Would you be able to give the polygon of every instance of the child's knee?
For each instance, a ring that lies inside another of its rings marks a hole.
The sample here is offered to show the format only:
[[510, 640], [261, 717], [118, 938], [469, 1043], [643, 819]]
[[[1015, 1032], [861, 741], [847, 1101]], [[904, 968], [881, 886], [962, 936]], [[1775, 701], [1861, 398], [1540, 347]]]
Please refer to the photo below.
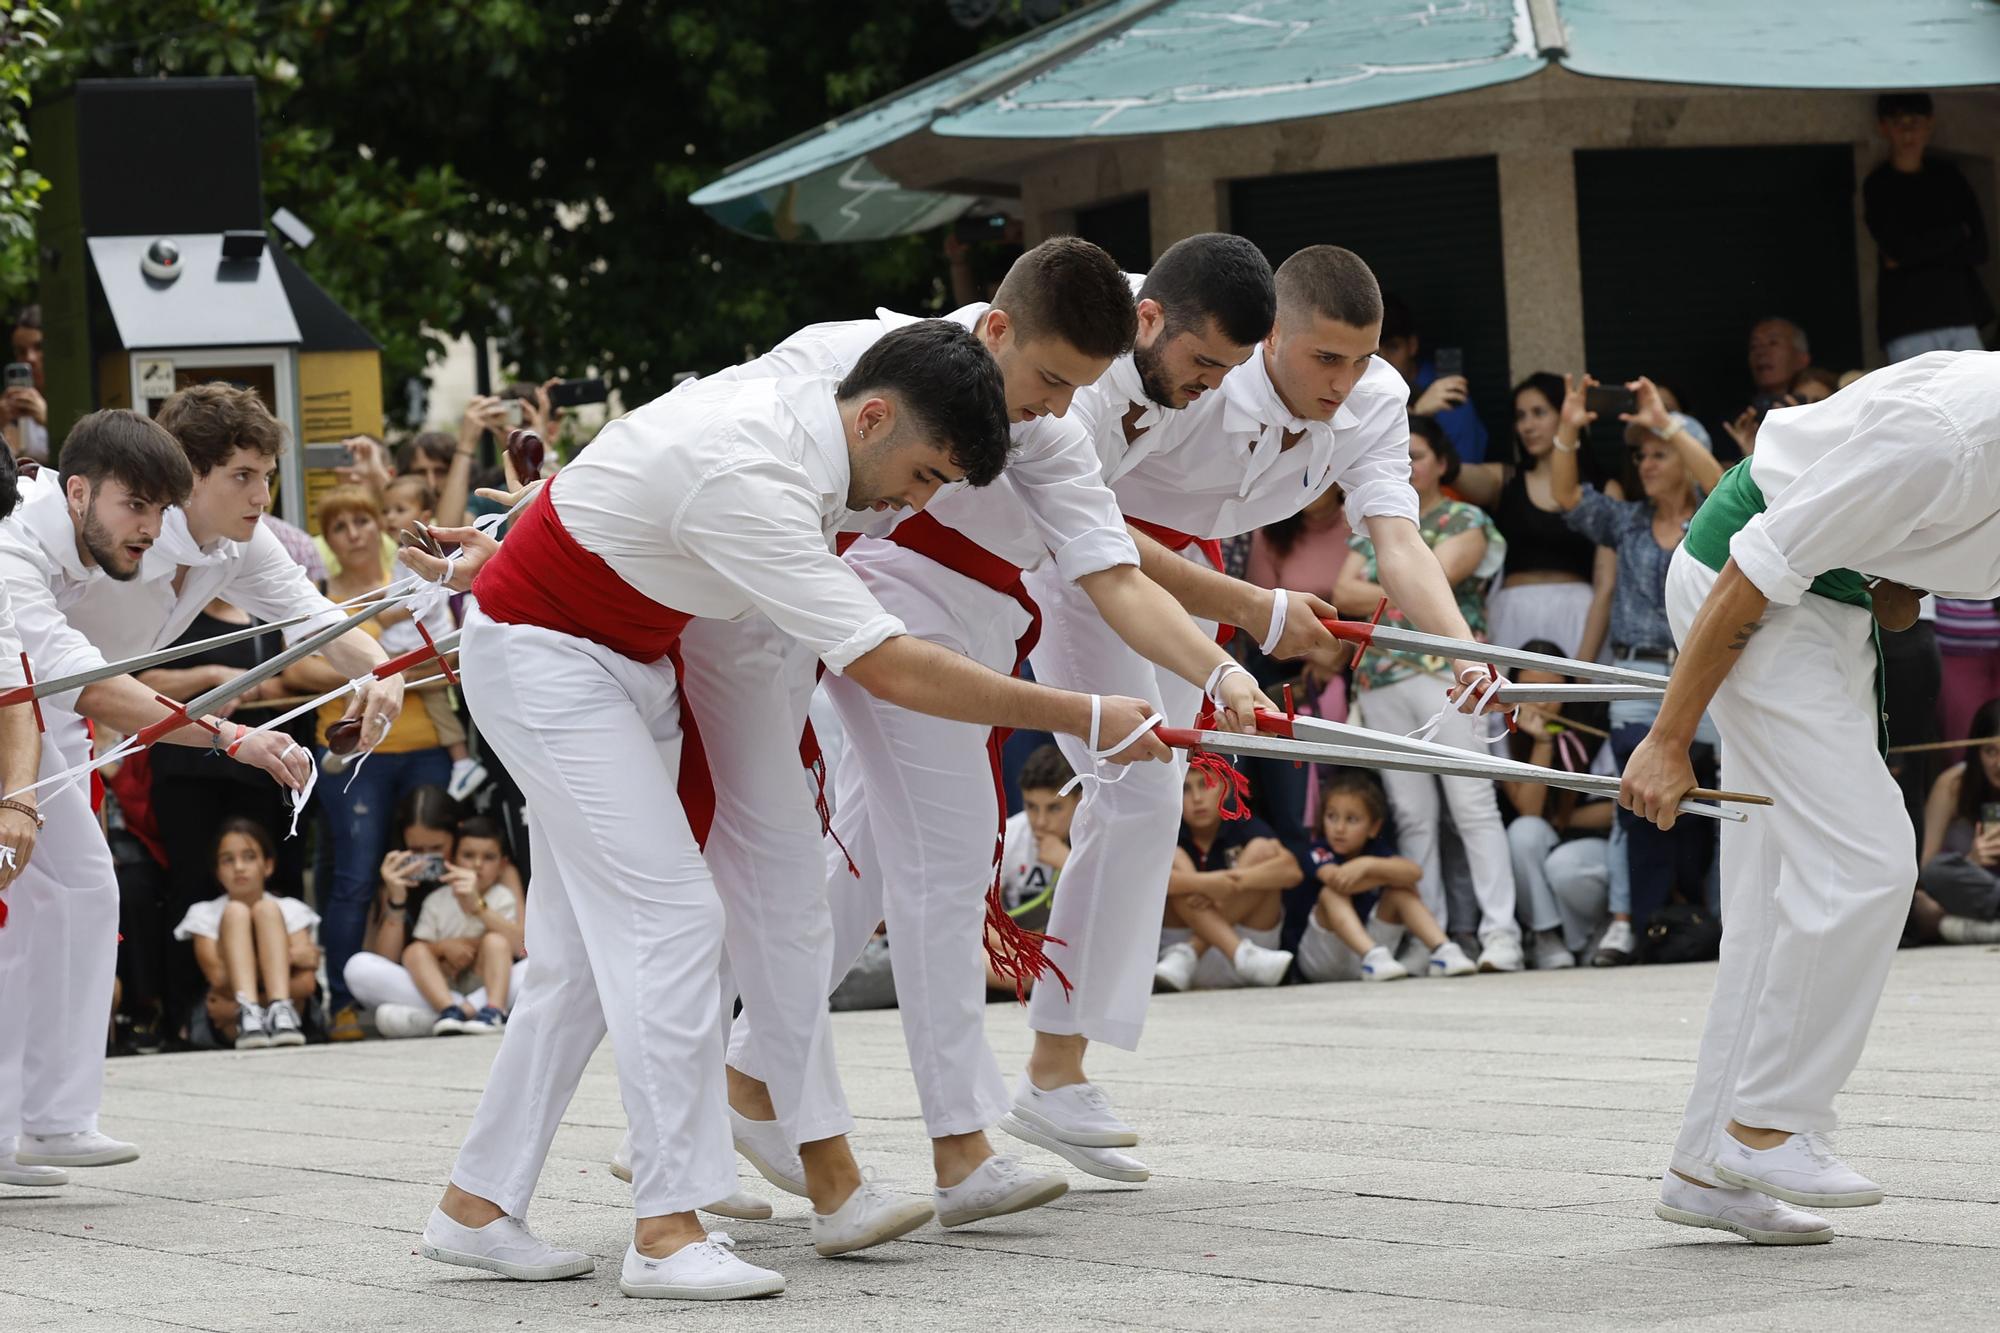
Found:
[[481, 939], [479, 949], [482, 959], [490, 961], [503, 960], [511, 963], [512, 955], [512, 946], [507, 937], [496, 931], [489, 931]]
[[251, 908], [240, 901], [233, 899], [224, 904], [220, 920], [224, 923], [246, 923], [252, 919], [253, 915]]
[[434, 951], [429, 941], [416, 940], [408, 943], [403, 951], [403, 959], [406, 967], [411, 966], [415, 961], [434, 959]]

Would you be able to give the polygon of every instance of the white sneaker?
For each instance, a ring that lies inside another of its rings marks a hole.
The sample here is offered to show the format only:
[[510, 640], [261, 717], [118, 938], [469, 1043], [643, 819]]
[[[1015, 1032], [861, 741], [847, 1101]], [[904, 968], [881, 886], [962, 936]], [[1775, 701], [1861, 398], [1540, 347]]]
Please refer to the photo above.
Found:
[[779, 1121], [752, 1121], [730, 1107], [730, 1119], [735, 1150], [774, 1186], [800, 1197], [808, 1196], [803, 1167], [796, 1145], [790, 1143]]
[[872, 1168], [864, 1168], [861, 1183], [832, 1215], [812, 1211], [811, 1228], [815, 1251], [823, 1257], [832, 1257], [885, 1243], [919, 1227], [934, 1217], [934, 1207], [927, 1201], [896, 1197], [875, 1182]]
[[1186, 992], [1191, 985], [1199, 959], [1194, 947], [1184, 942], [1178, 942], [1163, 949], [1155, 969], [1155, 981], [1157, 986], [1171, 992]]
[[1669, 1172], [1664, 1179], [1655, 1212], [1660, 1219], [1682, 1225], [1730, 1231], [1758, 1244], [1777, 1245], [1822, 1244], [1832, 1241], [1836, 1232], [1826, 1220], [1750, 1189], [1729, 1187], [1701, 1188]]
[[488, 773], [479, 760], [469, 757], [454, 761], [447, 784], [447, 793], [455, 801], [462, 803], [488, 781]]
[[733, 1253], [734, 1241], [725, 1233], [712, 1231], [704, 1241], [692, 1243], [661, 1259], [643, 1257], [634, 1246], [629, 1246], [620, 1271], [619, 1289], [627, 1297], [696, 1300], [733, 1300], [781, 1294], [786, 1284], [782, 1274], [747, 1263]]
[[1431, 953], [1427, 971], [1430, 977], [1460, 977], [1474, 974], [1480, 969], [1456, 942], [1448, 940]]
[[273, 1043], [265, 1009], [252, 1002], [239, 997], [237, 1007], [237, 1022], [238, 1032], [233, 1047], [238, 1050], [264, 1049], [270, 1047]]
[[1385, 946], [1375, 945], [1361, 960], [1363, 979], [1370, 982], [1404, 979], [1410, 975], [1408, 969], [1403, 966]]
[[1249, 940], [1241, 940], [1232, 961], [1236, 973], [1249, 985], [1260, 987], [1274, 987], [1282, 981], [1293, 960], [1293, 954], [1288, 951], [1268, 949]]
[[270, 1035], [270, 1045], [278, 1047], [305, 1045], [306, 1040], [299, 1017], [290, 999], [278, 999], [266, 1011], [266, 1019]]
[[1047, 1204], [1067, 1193], [1069, 1183], [1058, 1174], [1032, 1172], [1017, 1157], [996, 1154], [983, 1162], [959, 1184], [935, 1189], [935, 1211], [940, 1225], [947, 1228], [963, 1226], [983, 1219], [1011, 1214]]
[[135, 1145], [114, 1139], [95, 1130], [49, 1135], [22, 1134], [14, 1158], [19, 1165], [70, 1168], [113, 1165], [137, 1160], [141, 1154]]
[[1560, 930], [1546, 930], [1535, 933], [1533, 963], [1535, 970], [1557, 970], [1575, 967], [1575, 957], [1566, 946]]
[[1044, 1090], [1036, 1087], [1025, 1072], [1018, 1082], [1011, 1115], [1021, 1122], [1065, 1143], [1089, 1147], [1130, 1147], [1139, 1143], [1138, 1133], [1111, 1110], [1107, 1096], [1090, 1081]]
[[1592, 961], [1593, 967], [1607, 967], [1627, 965], [1635, 960], [1637, 949], [1636, 935], [1630, 922], [1625, 920], [1613, 920], [1600, 940]]
[[1841, 1161], [1819, 1133], [1794, 1133], [1776, 1147], [1758, 1151], [1725, 1132], [1721, 1135], [1722, 1147], [1714, 1166], [1715, 1174], [1725, 1182], [1806, 1207], [1855, 1207], [1879, 1204], [1885, 1196], [1882, 1188]]
[[1065, 1159], [1082, 1171], [1101, 1178], [1122, 1183], [1142, 1183], [1150, 1179], [1150, 1169], [1144, 1162], [1114, 1147], [1092, 1147], [1067, 1142], [1020, 1118], [1018, 1104], [1015, 1111], [1002, 1118], [997, 1127], [1018, 1139], [1045, 1149]]
[[[703, 1207], [699, 1210], [735, 1220], [768, 1220], [774, 1213], [768, 1202], [743, 1192], [738, 1191], [715, 1203]], [[629, 1131], [621, 1140], [610, 1161], [609, 1170], [614, 1177], [628, 1184], [633, 1182]]]
[[550, 1281], [583, 1275], [594, 1271], [594, 1260], [582, 1252], [553, 1248], [530, 1231], [523, 1220], [506, 1215], [477, 1229], [463, 1226], [435, 1207], [422, 1233], [420, 1251], [423, 1257], [449, 1264], [487, 1270], [518, 1281]]
[[2000, 943], [2000, 920], [1986, 921], [1954, 915], [1946, 915], [1939, 920], [1938, 929], [1940, 936], [1944, 941], [1955, 944], [1983, 944]]
[[415, 1006], [396, 1004], [382, 1004], [374, 1010], [374, 1022], [379, 1035], [385, 1038], [402, 1039], [431, 1036], [437, 1016], [429, 1010]]
[[65, 1171], [49, 1166], [25, 1165], [18, 1162], [14, 1154], [14, 1143], [11, 1139], [0, 1143], [0, 1183], [30, 1188], [62, 1186], [69, 1181]]
[[1517, 936], [1503, 934], [1484, 939], [1477, 969], [1481, 972], [1500, 972], [1511, 973], [1523, 970], [1525, 963], [1521, 942]]

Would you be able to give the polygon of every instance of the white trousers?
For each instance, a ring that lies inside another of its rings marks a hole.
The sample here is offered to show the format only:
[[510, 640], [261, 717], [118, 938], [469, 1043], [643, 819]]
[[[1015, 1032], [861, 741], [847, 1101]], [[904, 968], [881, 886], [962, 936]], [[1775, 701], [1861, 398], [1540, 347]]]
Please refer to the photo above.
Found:
[[[828, 842], [823, 870], [833, 926], [832, 967], [825, 975], [821, 998], [839, 985], [882, 921], [888, 926], [898, 1007], [927, 1131], [933, 1137], [970, 1133], [993, 1125], [1009, 1108], [1009, 1095], [984, 1031], [986, 996], [983, 950], [986, 891], [992, 880], [999, 814], [985, 727], [920, 714], [879, 700], [851, 682], [829, 674], [820, 688], [843, 734], [843, 752], [833, 772], [833, 831], [860, 873], [856, 877], [839, 847]], [[890, 543], [858, 543], [848, 558], [873, 595], [913, 634], [1010, 674], [1028, 615], [1014, 600]], [[746, 1013], [731, 1030], [730, 1065], [767, 1082], [779, 1065], [759, 1023]]]
[[[714, 879], [696, 844], [677, 792], [682, 736], [676, 675], [666, 663], [643, 665], [581, 640], [533, 627], [500, 625], [475, 614], [466, 627], [463, 654], [467, 702], [527, 798], [535, 874], [525, 924], [529, 968], [453, 1178], [455, 1184], [522, 1217], [561, 1116], [590, 1056], [609, 1029], [632, 1140], [635, 1212], [642, 1217], [690, 1210], [733, 1190], [736, 1174], [723, 1090], [721, 953], [726, 925], [740, 955], [746, 1007], [782, 1009], [765, 985], [772, 970], [763, 942], [745, 937], [772, 914], [753, 904], [726, 915], [718, 890], [753, 899], [742, 879]], [[737, 665], [743, 705], [710, 710], [711, 766], [719, 812], [710, 845], [728, 849], [721, 862], [740, 875], [740, 845], [761, 835], [812, 841], [817, 868], [816, 827], [798, 763], [796, 726], [780, 747], [786, 719], [769, 715], [775, 664], [751, 655]], [[711, 672], [728, 636], [696, 635], [697, 621], [682, 640], [690, 677]], [[773, 930], [779, 940], [826, 931], [817, 878], [809, 881], [803, 918]], [[798, 1061], [772, 1091], [793, 1101], [808, 1070], [831, 1066], [831, 1046], [818, 1059]]]
[[[105, 838], [89, 806], [87, 780], [40, 801], [45, 820], [32, 859], [7, 890], [8, 922], [0, 931], [0, 1143], [21, 1132], [43, 1135], [95, 1130], [102, 1097], [105, 1051], [115, 974], [119, 897], [113, 862]], [[39, 776], [45, 778], [84, 761], [90, 748], [80, 717], [43, 704], [50, 730], [44, 735]]]
[[[1830, 1130], [1836, 1123], [1833, 1100], [1858, 1061], [1909, 909], [1916, 875], [1912, 831], [1900, 794], [1880, 755], [1871, 614], [1808, 594], [1796, 607], [1772, 607], [1716, 694], [1710, 712], [1722, 736], [1722, 786], [1772, 795], [1775, 807], [1751, 810], [1748, 824], [1724, 823], [1721, 834], [1722, 946], [1716, 985], [1672, 1167], [1694, 1178], [1718, 1184], [1711, 1165], [1727, 1121], [1795, 1132]], [[1677, 641], [1682, 642], [1716, 575], [1682, 550], [1672, 560], [1667, 587], [1668, 612]]]
[[[386, 1004], [409, 1006], [428, 1011], [431, 1007], [404, 966], [378, 954], [363, 952], [351, 956], [344, 970], [344, 977], [349, 993], [361, 1007], [372, 1010]], [[517, 1000], [526, 974], [527, 960], [523, 958], [512, 964], [509, 989], [510, 1002]], [[465, 995], [454, 993], [454, 999], [476, 1010], [489, 1002], [486, 989], [482, 986]]]
[[[1087, 784], [1072, 826], [1071, 850], [1046, 930], [1053, 939], [1047, 952], [1074, 985], [1068, 996], [1060, 985], [1038, 984], [1028, 1004], [1032, 1029], [1055, 1035], [1080, 1035], [1126, 1049], [1136, 1049], [1151, 995], [1166, 889], [1181, 813], [1181, 782], [1186, 765], [1179, 753], [1173, 764], [1143, 763], [1098, 772], [1114, 781]], [[1027, 576], [1027, 589], [1042, 609], [1045, 628], [1029, 663], [1038, 682], [1061, 688], [1134, 697], [1150, 701], [1175, 726], [1191, 725], [1201, 703], [1200, 688], [1152, 664], [1123, 642], [1096, 611], [1087, 594], [1046, 567]], [[1060, 735], [1057, 742], [1077, 773], [1094, 771], [1084, 741]]]
[[[1381, 776], [1394, 813], [1400, 854], [1417, 863], [1423, 872], [1418, 891], [1426, 907], [1449, 929], [1463, 932], [1468, 923], [1448, 921], [1439, 857], [1440, 791], [1465, 850], [1481, 918], [1476, 931], [1482, 939], [1520, 935], [1516, 919], [1517, 891], [1506, 833], [1500, 818], [1494, 781], [1488, 779], [1434, 776], [1384, 770]], [[1358, 692], [1355, 708], [1359, 722], [1378, 731], [1405, 735], [1421, 728], [1447, 704], [1448, 685], [1435, 677], [1420, 675]], [[1454, 710], [1448, 712], [1432, 740], [1490, 758], [1494, 751], [1479, 742], [1485, 722]]]

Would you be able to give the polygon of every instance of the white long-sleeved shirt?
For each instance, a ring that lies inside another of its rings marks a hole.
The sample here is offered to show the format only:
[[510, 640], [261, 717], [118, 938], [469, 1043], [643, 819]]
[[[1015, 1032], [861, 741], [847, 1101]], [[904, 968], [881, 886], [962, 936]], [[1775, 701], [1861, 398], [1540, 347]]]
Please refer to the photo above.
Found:
[[1819, 403], [1771, 412], [1759, 432], [1750, 470], [1767, 506], [1731, 538], [1730, 554], [1750, 581], [1775, 605], [1795, 605], [1818, 575], [1842, 568], [1953, 598], [1984, 599], [2000, 596], [2000, 352], [1932, 352], [1876, 371]]
[[[110, 581], [101, 569], [83, 562], [64, 493], [51, 472], [20, 483], [21, 501], [14, 514], [0, 526], [0, 581], [12, 606], [16, 633], [39, 681], [102, 667], [107, 659], [68, 619], [68, 611], [97, 583]], [[79, 690], [46, 697], [44, 706], [73, 712]]]
[[[284, 630], [287, 641], [298, 641], [342, 619], [269, 527], [260, 522], [247, 543], [218, 538], [203, 549], [191, 537], [183, 510], [171, 507], [163, 516], [160, 534], [142, 560], [138, 576], [130, 581], [95, 580], [67, 611], [70, 623], [113, 662], [174, 643], [213, 600], [221, 599], [259, 619], [273, 622], [306, 613], [316, 617]], [[176, 592], [175, 577], [187, 570]]]
[[733, 620], [759, 611], [820, 656], [836, 672], [905, 629], [830, 550], [832, 535], [849, 513], [850, 456], [831, 377], [799, 377], [782, 380], [704, 380], [688, 384], [609, 424], [551, 483], [554, 508], [571, 537], [647, 598], [695, 617]]
[[25, 680], [20, 661], [23, 651], [22, 645], [14, 624], [12, 605], [4, 583], [0, 583], [0, 688], [10, 688], [23, 684]]
[[1232, 537], [1292, 516], [1337, 483], [1345, 490], [1347, 515], [1355, 531], [1365, 533], [1369, 517], [1420, 517], [1410, 480], [1406, 382], [1390, 365], [1374, 359], [1330, 421], [1314, 421], [1295, 416], [1284, 404], [1270, 378], [1262, 347], [1226, 376], [1221, 387], [1179, 411], [1166, 411], [1128, 445], [1121, 420], [1133, 404], [1126, 382], [1137, 378], [1128, 360], [1080, 397], [1078, 410], [1097, 447], [1106, 477], [1126, 514], [1202, 538]]
[[[1082, 429], [1070, 419], [1045, 416], [1011, 426], [1012, 448], [1004, 474], [988, 487], [974, 488], [959, 482], [941, 489], [925, 509], [934, 519], [959, 531], [987, 551], [1026, 571], [1052, 560], [1068, 581], [1118, 565], [1136, 565], [1139, 558], [1113, 494], [1102, 482], [1094, 454]], [[709, 377], [707, 381], [807, 374], [844, 378], [878, 338], [915, 318], [879, 309], [877, 318], [812, 325], [796, 333], [760, 358]], [[884, 537], [898, 522], [863, 513], [844, 525], [849, 530]], [[970, 330], [990, 307], [976, 303], [946, 317]]]

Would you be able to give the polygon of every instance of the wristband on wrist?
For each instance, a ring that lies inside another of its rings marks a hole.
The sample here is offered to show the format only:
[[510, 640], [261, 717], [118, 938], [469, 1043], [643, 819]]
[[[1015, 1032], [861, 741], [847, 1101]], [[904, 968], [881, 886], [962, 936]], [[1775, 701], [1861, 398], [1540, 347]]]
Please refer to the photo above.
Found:
[[1232, 659], [1217, 665], [1208, 678], [1203, 688], [1204, 696], [1221, 707], [1221, 702], [1217, 693], [1223, 681], [1232, 674], [1242, 674], [1250, 678], [1250, 673], [1242, 666]]
[[1564, 446], [1561, 435], [1559, 430], [1552, 441], [1553, 449], [1563, 453], [1576, 453], [1580, 446], [1580, 441]]
[[1665, 429], [1651, 428], [1654, 435], [1662, 441], [1670, 441], [1675, 438], [1681, 433], [1682, 427], [1679, 419], [1670, 414]]
[[42, 828], [46, 821], [35, 806], [19, 799], [5, 799], [0, 801], [0, 809], [11, 810], [24, 815], [33, 821], [38, 829]]
[[1284, 589], [1280, 588], [1273, 591], [1273, 606], [1270, 622], [1263, 639], [1259, 645], [1260, 650], [1267, 655], [1274, 654], [1283, 635], [1288, 609], [1288, 592]]

